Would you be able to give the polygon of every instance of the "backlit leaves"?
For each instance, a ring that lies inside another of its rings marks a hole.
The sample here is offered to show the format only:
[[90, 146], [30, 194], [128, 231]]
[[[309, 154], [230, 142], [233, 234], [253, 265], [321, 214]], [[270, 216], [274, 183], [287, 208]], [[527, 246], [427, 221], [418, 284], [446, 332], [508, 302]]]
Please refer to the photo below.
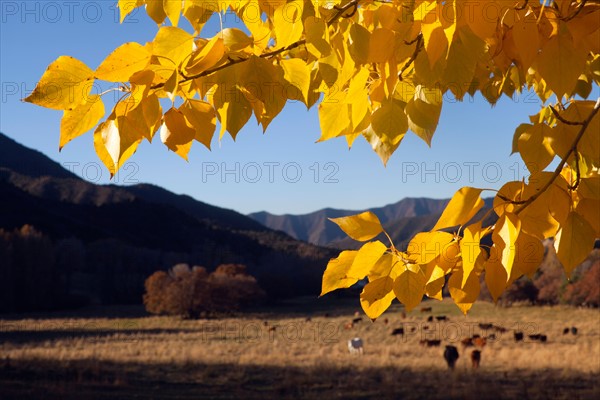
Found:
[[[503, 96], [535, 95], [544, 103], [540, 112], [518, 127], [514, 135], [512, 151], [519, 154], [531, 174], [527, 179], [500, 184], [493, 201], [493, 212], [500, 217], [494, 226], [484, 226], [482, 189], [464, 187], [455, 194], [432, 230], [414, 236], [405, 250], [373, 240], [384, 230], [372, 212], [333, 220], [352, 238], [366, 243], [359, 251], [345, 252], [329, 263], [323, 279], [323, 294], [369, 278], [360, 299], [366, 314], [375, 319], [397, 298], [411, 309], [425, 295], [439, 299], [447, 279], [451, 297], [465, 313], [475, 300], [482, 271], [494, 299], [517, 277], [534, 274], [543, 257], [543, 239], [555, 238], [556, 251], [568, 274], [585, 256], [600, 233], [600, 195], [598, 172], [600, 165], [600, 104], [584, 100], [596, 91], [600, 78], [600, 7], [596, 2], [485, 2], [467, 5], [457, 1], [417, 0], [413, 2], [390, 1], [224, 0], [117, 0], [121, 23], [139, 6], [158, 25], [155, 37], [146, 44], [131, 42], [119, 46], [93, 70], [73, 57], [63, 56], [51, 63], [26, 101], [61, 111], [60, 146], [92, 129], [96, 153], [113, 176], [144, 139], [151, 141], [158, 130], [166, 147], [186, 160], [195, 139], [209, 149], [219, 121], [219, 140], [228, 132], [235, 139], [253, 115], [264, 131], [284, 109], [288, 100], [303, 102], [309, 109], [318, 103], [320, 141], [336, 138], [350, 147], [362, 137], [386, 165], [409, 129], [430, 146], [438, 125], [444, 100], [461, 101], [466, 96], [481, 96], [493, 105]], [[233, 12], [238, 23], [204, 38], [203, 27], [216, 13]], [[113, 111], [105, 110], [102, 95], [117, 94]], [[489, 260], [480, 243], [491, 233], [492, 245]], [[111, 89], [102, 91], [94, 85], [96, 79], [112, 83]], [[494, 147], [498, 141], [487, 132], [481, 132]], [[182, 16], [190, 23], [193, 33], [183, 29]]]
[[330, 218], [330, 220], [338, 225], [347, 235], [356, 240], [361, 241], [366, 241], [378, 236], [383, 230], [381, 224], [377, 216], [371, 212], [366, 212], [353, 216], [334, 218]]

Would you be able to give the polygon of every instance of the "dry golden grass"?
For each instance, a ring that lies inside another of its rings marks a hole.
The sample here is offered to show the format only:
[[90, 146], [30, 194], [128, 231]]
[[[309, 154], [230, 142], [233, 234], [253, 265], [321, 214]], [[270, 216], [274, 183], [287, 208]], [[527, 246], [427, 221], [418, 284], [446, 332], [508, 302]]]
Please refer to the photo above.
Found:
[[[353, 398], [593, 398], [600, 394], [597, 379], [600, 373], [600, 311], [559, 307], [525, 307], [497, 308], [488, 303], [477, 303], [467, 317], [462, 316], [450, 302], [432, 302], [432, 314], [414, 311], [403, 318], [399, 306], [386, 313], [387, 325], [381, 319], [373, 323], [365, 318], [348, 331], [343, 326], [354, 317], [354, 307], [340, 307], [334, 316], [326, 318], [324, 312], [290, 313], [288, 309], [264, 310], [237, 318], [203, 321], [184, 321], [170, 317], [112, 318], [51, 318], [0, 320], [0, 398], [253, 398], [269, 396], [304, 398], [322, 397]], [[511, 329], [505, 333], [495, 332], [496, 338], [483, 349], [480, 370], [471, 370], [469, 358], [470, 349], [462, 350], [459, 340], [475, 333], [486, 334], [476, 325], [481, 322], [489, 322]], [[455, 344], [461, 352], [456, 371], [448, 371], [442, 356], [445, 344]], [[515, 344], [512, 328], [529, 334], [542, 333], [548, 336], [547, 344], [526, 340]], [[365, 342], [364, 356], [349, 354], [346, 342], [357, 335]], [[427, 348], [418, 344], [420, 339], [441, 339], [442, 346]], [[427, 323], [427, 315], [448, 315], [449, 322]], [[403, 325], [407, 333], [404, 337], [390, 335], [392, 329]], [[563, 327], [577, 326], [578, 335], [563, 335]]]

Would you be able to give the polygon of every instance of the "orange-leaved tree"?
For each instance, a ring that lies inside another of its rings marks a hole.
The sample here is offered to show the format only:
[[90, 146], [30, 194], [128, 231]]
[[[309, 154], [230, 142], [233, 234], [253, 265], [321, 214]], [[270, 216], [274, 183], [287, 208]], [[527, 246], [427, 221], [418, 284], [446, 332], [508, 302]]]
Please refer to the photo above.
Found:
[[[147, 44], [128, 42], [117, 48], [94, 70], [74, 58], [62, 56], [50, 65], [27, 101], [64, 112], [60, 132], [60, 147], [93, 128], [95, 151], [113, 175], [143, 140], [151, 141], [159, 128], [161, 142], [185, 159], [194, 140], [209, 148], [219, 119], [219, 138], [227, 132], [234, 138], [253, 114], [265, 130], [290, 99], [304, 102], [309, 109], [321, 100], [318, 106], [322, 140], [345, 136], [349, 146], [362, 135], [385, 164], [409, 129], [430, 145], [446, 94], [458, 100], [480, 93], [491, 104], [527, 89], [543, 102], [540, 112], [515, 129], [512, 152], [519, 153], [531, 172], [528, 181], [507, 182], [495, 195], [493, 209], [499, 220], [489, 227], [474, 217], [483, 206], [482, 189], [465, 187], [457, 191], [433, 229], [416, 235], [404, 250], [374, 239], [384, 231], [372, 212], [333, 220], [352, 238], [366, 242], [358, 251], [345, 251], [330, 261], [324, 274], [322, 294], [369, 279], [360, 298], [367, 316], [376, 318], [397, 298], [410, 310], [426, 295], [438, 299], [446, 282], [453, 300], [466, 313], [478, 296], [482, 272], [494, 299], [519, 276], [533, 274], [543, 257], [542, 239], [554, 237], [557, 254], [568, 274], [588, 254], [600, 232], [600, 101], [586, 101], [600, 80], [600, 3], [586, 0], [566, 1], [493, 0], [478, 2], [456, 0], [118, 0], [122, 21], [135, 8], [144, 6], [148, 15], [159, 25], [155, 38]], [[242, 29], [224, 28], [213, 37], [202, 37], [202, 28], [213, 14], [227, 11], [237, 14]], [[101, 94], [91, 94], [95, 79], [118, 83], [122, 96], [110, 113], [106, 113]], [[183, 15], [195, 31], [190, 33], [176, 26]], [[490, 235], [494, 245], [483, 249], [481, 240]], [[164, 110], [159, 99], [170, 99], [170, 107]]]

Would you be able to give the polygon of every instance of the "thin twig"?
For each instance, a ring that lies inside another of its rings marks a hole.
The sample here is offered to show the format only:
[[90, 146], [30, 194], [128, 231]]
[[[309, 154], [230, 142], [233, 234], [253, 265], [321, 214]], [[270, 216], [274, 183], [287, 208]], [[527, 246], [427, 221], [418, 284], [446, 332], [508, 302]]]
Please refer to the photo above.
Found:
[[561, 122], [567, 125], [578, 126], [580, 126], [584, 124], [584, 122], [582, 122], [576, 121], [578, 122], [573, 121], [569, 121], [563, 118], [554, 107], [550, 105], [549, 107], [556, 118]]
[[519, 6], [515, 7], [515, 10], [519, 10], [518, 11], [522, 10], [526, 8], [528, 4], [528, 0], [525, 0], [522, 6]]
[[[179, 83], [184, 83], [191, 80], [200, 78], [209, 75], [236, 64], [244, 62], [250, 59], [250, 58], [242, 58], [235, 60], [229, 58], [225, 64], [209, 69], [195, 75], [189, 76], [185, 76], [180, 72], [181, 75], [185, 77]], [[353, 0], [342, 7], [336, 7], [336, 12], [326, 25], [330, 26], [343, 16], [344, 12], [354, 7], [355, 9], [352, 14], [356, 12], [360, 0]], [[258, 57], [265, 58], [269, 58], [301, 46], [306, 44], [306, 39], [301, 39], [287, 46], [273, 51], [262, 54]], [[159, 89], [164, 87], [165, 83], [160, 83], [150, 88], [153, 89]]]
[[577, 7], [577, 8], [573, 14], [564, 18], [563, 21], [566, 22], [570, 21], [578, 15], [584, 7], [587, 2], [587, 0], [582, 0], [582, 1]]
[[600, 109], [600, 96], [596, 102], [592, 111], [583, 123], [571, 147], [567, 153], [556, 168], [552, 177], [539, 191], [527, 199], [525, 203], [514, 212], [518, 215], [521, 212], [537, 199], [542, 194], [551, 186], [561, 173], [570, 155], [577, 150], [577, 146], [591, 121]]
[[420, 32], [416, 39], [416, 44], [415, 49], [409, 60], [404, 64], [398, 74], [398, 78], [401, 82], [403, 79], [402, 74], [403, 76], [403, 74], [417, 58], [418, 54], [424, 45], [423, 44], [423, 36]]

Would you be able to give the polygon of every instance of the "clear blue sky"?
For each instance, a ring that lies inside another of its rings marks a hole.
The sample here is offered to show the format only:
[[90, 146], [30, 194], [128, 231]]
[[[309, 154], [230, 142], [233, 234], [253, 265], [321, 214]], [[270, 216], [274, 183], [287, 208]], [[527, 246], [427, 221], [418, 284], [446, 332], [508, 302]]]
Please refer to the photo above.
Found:
[[[188, 194], [199, 200], [245, 213], [263, 210], [275, 213], [303, 213], [326, 207], [358, 209], [380, 206], [408, 197], [420, 196], [436, 198], [448, 198], [461, 186], [497, 188], [505, 181], [523, 177], [526, 172], [516, 155], [509, 157], [514, 129], [540, 108], [536, 97], [523, 95], [513, 101], [504, 98], [493, 108], [482, 99], [467, 99], [462, 103], [446, 102], [431, 149], [410, 132], [385, 169], [378, 157], [361, 138], [349, 152], [344, 139], [315, 144], [320, 135], [316, 107], [308, 112], [302, 104], [290, 104], [275, 120], [264, 135], [256, 125], [253, 117], [234, 143], [228, 136], [220, 143], [215, 139], [211, 152], [198, 143], [193, 144], [188, 163], [167, 149], [157, 136], [152, 144], [144, 142], [114, 182], [118, 184], [145, 182], [160, 185], [174, 192]], [[20, 143], [40, 151], [59, 163], [71, 165], [75, 173], [97, 183], [109, 183], [108, 174], [95, 155], [91, 132], [75, 140], [58, 153], [59, 125], [62, 113], [21, 102], [35, 86], [48, 64], [61, 55], [74, 56], [94, 68], [115, 48], [124, 42], [135, 41], [142, 43], [153, 39], [157, 27], [141, 9], [127, 23], [119, 24], [116, 1], [1, 1], [1, 95], [0, 130]], [[209, 24], [202, 35], [214, 35], [218, 26]], [[233, 21], [229, 14], [224, 22], [231, 27]]]

